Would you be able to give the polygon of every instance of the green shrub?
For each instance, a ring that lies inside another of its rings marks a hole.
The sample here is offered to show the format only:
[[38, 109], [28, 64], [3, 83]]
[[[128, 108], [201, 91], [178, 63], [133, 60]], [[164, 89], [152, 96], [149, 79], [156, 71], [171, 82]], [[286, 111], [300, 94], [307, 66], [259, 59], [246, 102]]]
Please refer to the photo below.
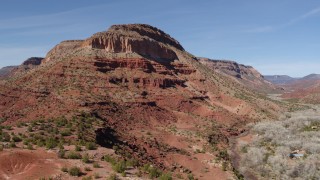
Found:
[[15, 142], [13, 140], [11, 143], [10, 141], [9, 147], [11, 148], [15, 148], [16, 146]]
[[95, 143], [93, 142], [87, 142], [86, 145], [86, 149], [89, 150], [96, 150], [97, 148]]
[[81, 159], [82, 158], [81, 154], [73, 151], [71, 151], [67, 154], [67, 158], [70, 159]]
[[222, 164], [222, 169], [223, 171], [227, 171], [228, 164], [226, 164], [228, 163], [224, 161]]
[[172, 180], [172, 175], [169, 173], [165, 173], [161, 174], [161, 176], [159, 178], [159, 180]]
[[75, 145], [75, 151], [82, 151], [81, 147], [79, 145]]
[[[0, 137], [2, 137], [2, 141], [5, 142], [9, 142], [11, 138], [10, 134], [6, 132], [3, 132], [1, 136]], [[0, 140], [1, 142], [1, 138]]]
[[63, 172], [68, 172], [68, 168], [66, 167], [62, 167], [61, 170]]
[[64, 129], [59, 133], [63, 136], [68, 136], [72, 135], [72, 134], [70, 130], [71, 129]]
[[54, 138], [51, 137], [47, 139], [45, 143], [47, 149], [52, 149], [56, 147], [57, 147], [58, 143]]
[[151, 179], [159, 177], [161, 174], [160, 170], [158, 170], [158, 169], [154, 167], [150, 167], [149, 170], [149, 178], [151, 178]]
[[65, 158], [65, 150], [64, 149], [60, 149], [57, 154], [59, 158]]
[[106, 179], [111, 180], [118, 180], [118, 178], [116, 174], [112, 174]]
[[99, 163], [98, 162], [94, 162], [93, 165], [94, 168], [100, 168], [101, 167]]
[[131, 160], [128, 160], [126, 164], [128, 165], [126, 166], [137, 167], [139, 164], [138, 160], [134, 159], [129, 159]]
[[15, 135], [12, 137], [12, 140], [15, 142], [21, 142], [23, 140], [21, 138]]
[[116, 162], [115, 158], [113, 158], [113, 157], [109, 155], [105, 155], [103, 159], [107, 162], [112, 163], [110, 164], [115, 164]]
[[113, 170], [117, 172], [117, 173], [121, 173], [125, 171], [126, 169], [126, 165], [125, 161], [121, 161], [117, 163], [116, 163], [113, 165], [112, 166]]
[[92, 176], [87, 176], [89, 177], [83, 177], [82, 180], [92, 180]]
[[189, 173], [191, 174], [188, 174], [187, 178], [188, 176], [188, 180], [194, 180], [194, 178], [193, 174]]
[[27, 149], [30, 150], [34, 150], [33, 146], [31, 146], [33, 145], [29, 143], [27, 146]]
[[4, 148], [3, 145], [0, 145], [0, 151], [3, 151]]
[[74, 176], [79, 176], [77, 177], [81, 176], [82, 173], [79, 167], [73, 166], [75, 167], [71, 167], [68, 171], [69, 175]]
[[90, 159], [88, 154], [87, 153], [83, 155], [82, 158], [82, 162], [86, 163], [90, 163]]

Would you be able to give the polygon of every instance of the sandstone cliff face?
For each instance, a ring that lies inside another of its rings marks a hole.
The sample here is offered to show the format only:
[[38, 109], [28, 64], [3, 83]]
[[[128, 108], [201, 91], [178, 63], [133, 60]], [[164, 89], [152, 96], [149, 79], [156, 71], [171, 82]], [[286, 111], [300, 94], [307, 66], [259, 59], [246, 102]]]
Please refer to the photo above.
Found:
[[99, 49], [104, 49], [108, 52], [115, 53], [132, 53], [134, 52], [146, 57], [149, 57], [155, 59], [161, 59], [172, 60], [177, 59], [176, 53], [172, 50], [167, 47], [170, 46], [174, 47], [180, 50], [183, 50], [182, 46], [178, 42], [162, 31], [156, 28], [152, 27], [148, 25], [139, 25], [133, 24], [131, 25], [115, 25], [108, 29], [108, 31], [95, 34], [91, 37], [85, 41], [84, 46], [88, 46]]
[[85, 40], [74, 40], [64, 41], [59, 44], [50, 51], [47, 55], [44, 62], [48, 62], [56, 59], [60, 59], [67, 55], [69, 56], [76, 53], [77, 49], [85, 48], [98, 49], [102, 49], [109, 53], [125, 53], [127, 56], [133, 53], [135, 53], [147, 58], [150, 58], [156, 60], [167, 60], [171, 61], [179, 58], [177, 56], [170, 46], [180, 51], [184, 51], [183, 47], [174, 39], [167, 34], [160, 30], [154, 27], [148, 25], [142, 24], [130, 24], [128, 25], [114, 25], [110, 27], [107, 31], [94, 34], [93, 36]]

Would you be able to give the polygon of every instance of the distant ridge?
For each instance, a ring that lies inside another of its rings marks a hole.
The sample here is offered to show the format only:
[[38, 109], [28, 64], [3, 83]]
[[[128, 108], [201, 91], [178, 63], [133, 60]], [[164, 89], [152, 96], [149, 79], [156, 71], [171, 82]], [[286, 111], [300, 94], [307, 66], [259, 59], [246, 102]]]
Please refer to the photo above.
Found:
[[297, 81], [304, 80], [320, 80], [320, 74], [317, 74], [313, 73], [306, 76], [299, 78], [294, 78], [287, 75], [264, 75], [264, 79], [265, 79], [270, 82], [274, 84], [284, 84], [282, 85], [290, 84]]
[[299, 78], [294, 78], [287, 75], [264, 75], [264, 79], [265, 79], [270, 82], [274, 84], [287, 84], [293, 82]]

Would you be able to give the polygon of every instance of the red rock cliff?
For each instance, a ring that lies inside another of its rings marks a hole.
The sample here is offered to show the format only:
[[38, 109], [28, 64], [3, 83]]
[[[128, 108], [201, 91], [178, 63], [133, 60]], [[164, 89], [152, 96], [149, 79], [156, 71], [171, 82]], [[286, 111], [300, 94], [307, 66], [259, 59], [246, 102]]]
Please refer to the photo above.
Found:
[[130, 53], [134, 52], [143, 56], [150, 57], [156, 59], [162, 59], [173, 60], [178, 58], [175, 52], [168, 47], [171, 46], [178, 49], [184, 51], [183, 47], [179, 43], [179, 42], [172, 38], [167, 34], [160, 30], [154, 27], [148, 25], [140, 24], [131, 24], [129, 25], [116, 25], [112, 26], [105, 32], [96, 33], [91, 37], [87, 39], [83, 45], [88, 46], [99, 49], [104, 49], [108, 52], [117, 53]]

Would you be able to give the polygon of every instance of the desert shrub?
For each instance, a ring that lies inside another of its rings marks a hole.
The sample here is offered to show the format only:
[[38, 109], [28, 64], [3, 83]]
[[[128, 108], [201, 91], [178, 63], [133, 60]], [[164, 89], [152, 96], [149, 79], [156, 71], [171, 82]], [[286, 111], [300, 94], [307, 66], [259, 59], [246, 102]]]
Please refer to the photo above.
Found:
[[218, 152], [217, 156], [218, 160], [229, 160], [229, 156], [227, 150], [222, 150]]
[[126, 162], [127, 166], [133, 167], [137, 167], [139, 164], [138, 160], [134, 159], [131, 159]]
[[0, 137], [2, 137], [2, 139], [0, 139], [0, 141], [7, 142], [9, 142], [11, 138], [10, 134], [6, 132], [2, 132], [2, 135]]
[[56, 147], [57, 147], [58, 143], [57, 140], [51, 137], [47, 139], [45, 143], [47, 149], [52, 149]]
[[14, 148], [17, 147], [14, 141], [11, 141], [9, 145], [10, 148]]
[[23, 140], [21, 138], [15, 135], [12, 137], [12, 140], [15, 142], [21, 142]]
[[125, 161], [121, 161], [117, 163], [116, 163], [113, 165], [112, 166], [113, 170], [117, 172], [117, 173], [121, 173], [125, 171], [126, 169], [126, 162]]
[[[82, 180], [92, 180], [92, 176], [86, 176], [88, 177], [83, 177]], [[96, 177], [96, 179], [97, 179], [97, 178]]]
[[106, 155], [102, 158], [107, 162], [108, 162], [113, 165], [114, 164], [116, 164], [116, 159], [109, 155]]
[[63, 172], [68, 172], [68, 168], [66, 167], [62, 167], [61, 170]]
[[59, 133], [63, 136], [68, 136], [72, 135], [72, 134], [70, 130], [71, 129], [64, 129]]
[[86, 145], [86, 149], [89, 150], [96, 150], [97, 148], [95, 143], [93, 142], [87, 142]]
[[148, 171], [149, 173], [149, 178], [151, 178], [151, 179], [159, 177], [161, 175], [161, 171], [158, 169], [154, 167], [150, 167]]
[[81, 176], [82, 173], [79, 167], [74, 166], [74, 167], [69, 168], [68, 173], [70, 174], [68, 175], [75, 176]]
[[30, 144], [27, 144], [27, 149], [30, 150], [34, 150], [34, 149], [32, 145], [33, 144], [28, 143]]
[[82, 151], [81, 146], [77, 145], [75, 145], [75, 151]]
[[58, 156], [58, 158], [65, 158], [65, 150], [64, 149], [60, 149], [57, 154]]
[[90, 159], [88, 154], [86, 152], [82, 157], [82, 162], [86, 163], [90, 163]]
[[71, 151], [67, 154], [67, 158], [70, 159], [81, 159], [82, 157], [80, 153], [72, 151]]
[[187, 175], [188, 180], [194, 180], [194, 178], [193, 173], [192, 175], [191, 173]]
[[0, 144], [0, 151], [3, 151], [4, 148], [2, 144]]
[[101, 167], [99, 163], [98, 162], [94, 162], [93, 165], [94, 168], [100, 168]]
[[159, 178], [159, 180], [172, 180], [172, 175], [169, 173], [165, 173], [161, 174], [161, 176]]
[[116, 174], [112, 174], [106, 179], [111, 180], [118, 180], [118, 178]]

